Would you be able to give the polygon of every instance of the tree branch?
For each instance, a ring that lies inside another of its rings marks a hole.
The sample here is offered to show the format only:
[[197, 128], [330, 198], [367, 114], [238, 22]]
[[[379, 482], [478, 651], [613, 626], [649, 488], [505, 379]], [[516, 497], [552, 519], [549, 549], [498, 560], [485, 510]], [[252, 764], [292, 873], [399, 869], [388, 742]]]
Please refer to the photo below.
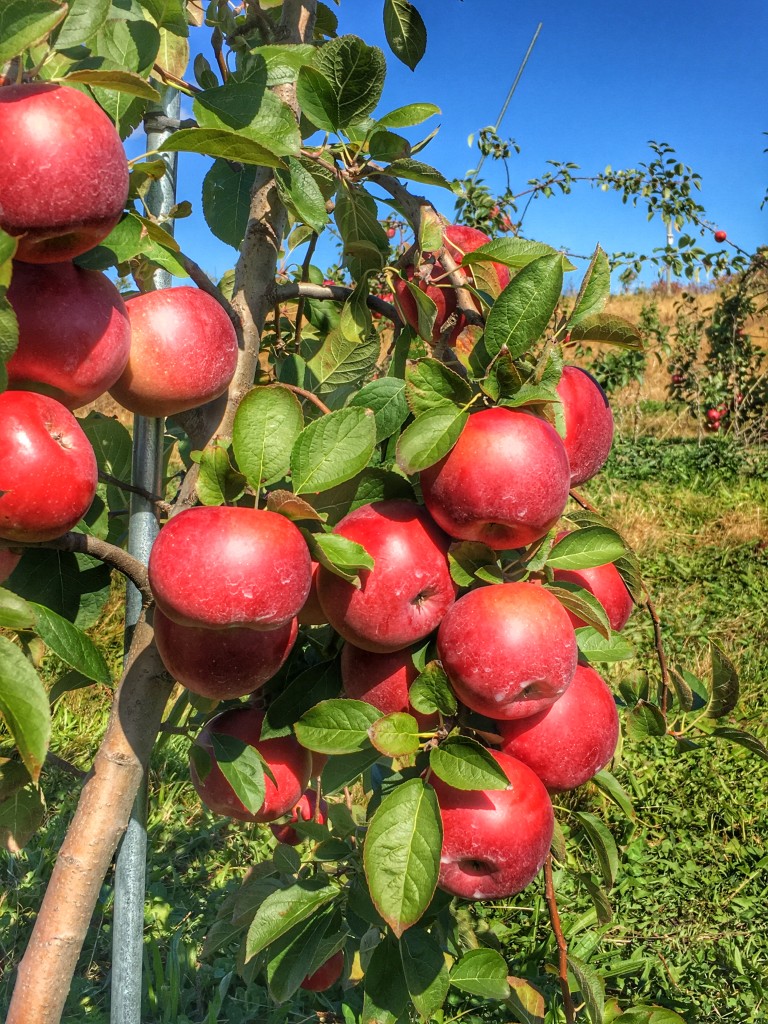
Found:
[[558, 910], [554, 886], [552, 862], [552, 854], [549, 853], [544, 865], [545, 883], [545, 895], [548, 907], [550, 919], [558, 950], [558, 972], [566, 1019], [566, 1024], [575, 1024], [575, 1008], [571, 995], [568, 981], [567, 944], [563, 933]]
[[238, 344], [242, 348], [242, 323], [239, 316], [228, 299], [196, 262], [182, 252], [178, 252], [176, 256], [185, 268], [190, 278], [197, 287], [216, 300], [222, 307], [232, 322], [238, 337]]
[[[296, 298], [309, 298], [323, 300], [345, 301], [353, 292], [352, 287], [337, 285], [327, 286], [314, 284], [306, 282], [291, 282], [280, 285], [276, 285], [270, 290], [270, 295], [274, 302], [289, 301]], [[382, 314], [392, 321], [395, 326], [402, 326], [402, 322], [395, 306], [374, 295], [367, 295], [367, 306], [374, 311]]]

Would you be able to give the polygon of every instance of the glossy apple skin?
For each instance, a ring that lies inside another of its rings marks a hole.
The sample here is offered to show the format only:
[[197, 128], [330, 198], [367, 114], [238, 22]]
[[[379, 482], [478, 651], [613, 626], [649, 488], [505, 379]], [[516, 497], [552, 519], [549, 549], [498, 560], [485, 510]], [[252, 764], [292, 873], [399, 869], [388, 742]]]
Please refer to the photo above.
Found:
[[16, 541], [39, 542], [55, 539], [70, 530], [87, 512], [95, 495], [98, 475], [96, 459], [89, 441], [72, 413], [53, 398], [26, 391], [6, 391], [0, 395], [0, 537]]
[[439, 526], [455, 539], [482, 542], [495, 550], [525, 547], [544, 536], [557, 522], [568, 500], [570, 472], [567, 456], [562, 441], [554, 428], [544, 420], [517, 410], [497, 406], [471, 414], [454, 448], [441, 460], [421, 472], [420, 479], [425, 505]]
[[319, 809], [316, 814], [317, 804], [317, 793], [313, 790], [307, 790], [296, 804], [291, 811], [289, 822], [280, 824], [271, 822], [270, 828], [277, 841], [286, 845], [295, 846], [300, 844], [304, 837], [293, 828], [291, 823], [299, 821], [315, 821], [321, 825], [326, 824], [328, 807], [326, 802], [321, 799]]
[[156, 608], [154, 618], [155, 641], [163, 663], [171, 676], [192, 692], [213, 700], [227, 700], [244, 696], [257, 690], [276, 674], [292, 650], [298, 633], [298, 622], [293, 618], [285, 625], [272, 630], [256, 630], [245, 627], [215, 629], [179, 625]]
[[435, 524], [424, 509], [407, 500], [385, 500], [360, 507], [343, 518], [334, 529], [335, 533], [361, 544], [374, 559], [374, 569], [360, 572], [362, 584], [359, 589], [322, 567], [318, 573], [318, 595], [327, 620], [345, 640], [365, 650], [378, 653], [400, 650], [413, 644], [433, 631], [455, 599], [456, 588], [450, 576], [447, 557], [449, 540]]
[[64, 262], [42, 266], [15, 262], [7, 297], [16, 314], [19, 325], [19, 344], [7, 365], [10, 387], [17, 389], [28, 389], [51, 395], [71, 410], [92, 402], [112, 386], [124, 370], [130, 351], [131, 332], [125, 305], [117, 289], [105, 275]]
[[[597, 598], [605, 610], [612, 630], [619, 631], [625, 627], [634, 608], [634, 604], [618, 570], [612, 562], [595, 567], [577, 570], [555, 569], [553, 573], [555, 581], [570, 582], [582, 587]], [[567, 612], [575, 629], [585, 625], [584, 621], [571, 612]], [[557, 536], [558, 541], [568, 533], [565, 531]]]
[[234, 737], [257, 749], [272, 772], [277, 785], [264, 772], [265, 799], [257, 814], [251, 814], [237, 796], [214, 760], [206, 777], [201, 781], [191, 759], [190, 773], [193, 784], [204, 804], [215, 813], [245, 821], [270, 822], [286, 814], [300, 799], [309, 782], [312, 760], [311, 753], [292, 736], [261, 740], [260, 736], [264, 713], [253, 708], [244, 706], [222, 712], [207, 723], [194, 742], [213, 758], [212, 733]]
[[618, 742], [619, 720], [613, 694], [598, 673], [589, 666], [579, 663], [569, 688], [551, 707], [529, 718], [498, 722], [498, 731], [503, 738], [502, 751], [520, 760], [532, 769], [549, 791], [556, 792], [574, 789], [589, 780], [612, 759]]
[[410, 647], [389, 653], [372, 653], [347, 642], [342, 649], [340, 663], [342, 682], [346, 696], [366, 702], [386, 714], [405, 712], [415, 716], [421, 731], [433, 730], [439, 722], [439, 716], [419, 714], [411, 706], [409, 700], [409, 688], [419, 674], [413, 660], [414, 647]]
[[153, 546], [148, 565], [149, 580], [157, 605], [170, 618], [181, 625], [212, 628], [242, 626], [257, 630], [269, 630], [284, 626], [297, 615], [308, 595], [311, 578], [311, 560], [305, 541], [297, 527], [282, 515], [265, 510], [224, 506], [187, 509], [171, 519], [161, 530]]
[[235, 330], [228, 316], [216, 300], [197, 288], [184, 286], [148, 292], [128, 299], [126, 305], [131, 327], [130, 355], [124, 371], [110, 391], [115, 400], [129, 411], [151, 417], [169, 416], [204, 404], [223, 394], [229, 385], [237, 364], [238, 348]]
[[111, 120], [93, 99], [75, 89], [53, 83], [37, 82], [0, 88], [0, 151], [3, 155], [3, 172], [0, 176], [0, 228], [19, 239], [16, 258], [30, 263], [49, 263], [70, 260], [101, 242], [120, 219], [128, 194], [128, 166], [122, 142]]
[[595, 378], [577, 366], [566, 365], [556, 390], [562, 404], [566, 431], [564, 443], [569, 461], [572, 486], [582, 484], [596, 475], [608, 459], [612, 444], [614, 429], [614, 420], [606, 394]]
[[312, 974], [305, 978], [300, 987], [308, 991], [320, 992], [328, 989], [340, 979], [344, 966], [344, 952], [340, 950], [334, 954]]
[[510, 786], [507, 790], [466, 791], [455, 789], [433, 775], [430, 779], [438, 799], [444, 832], [438, 886], [450, 894], [468, 899], [494, 899], [505, 898], [520, 892], [536, 877], [547, 856], [554, 831], [554, 814], [547, 790], [532, 770], [518, 760], [502, 752], [489, 751], [510, 779]]
[[462, 596], [448, 612], [440, 625], [437, 642], [439, 656], [458, 698], [470, 709], [494, 719], [514, 719], [527, 717], [548, 707], [565, 692], [574, 675], [578, 653], [574, 629], [563, 606], [551, 593], [532, 583], [513, 582], [482, 587]]

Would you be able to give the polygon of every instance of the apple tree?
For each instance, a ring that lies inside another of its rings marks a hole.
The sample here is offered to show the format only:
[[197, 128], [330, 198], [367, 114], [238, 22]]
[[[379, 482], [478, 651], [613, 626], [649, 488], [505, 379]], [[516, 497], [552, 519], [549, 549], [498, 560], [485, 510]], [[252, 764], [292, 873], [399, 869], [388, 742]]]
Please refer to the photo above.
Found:
[[[5, 165], [0, 187], [0, 330], [7, 388], [0, 397], [0, 531], [6, 586], [0, 593], [0, 709], [5, 723], [0, 832], [11, 850], [28, 842], [42, 816], [51, 699], [36, 670], [43, 650], [53, 651], [70, 670], [53, 689], [111, 682], [104, 656], [86, 633], [105, 604], [112, 570], [128, 577], [140, 604], [106, 734], [96, 752], [18, 971], [8, 1022], [58, 1022], [88, 924], [166, 715], [188, 738], [190, 780], [212, 813], [271, 825], [277, 842], [271, 860], [252, 867], [236, 896], [223, 902], [202, 953], [231, 952], [246, 983], [260, 979], [276, 1002], [288, 1002], [299, 989], [335, 992], [347, 1021], [440, 1020], [450, 990], [502, 1004], [512, 1019], [622, 1021], [680, 1020], [656, 1007], [619, 1008], [592, 967], [569, 952], [560, 922], [553, 868], [574, 871], [604, 921], [619, 860], [617, 845], [600, 817], [566, 801], [555, 817], [551, 796], [591, 781], [626, 813], [630, 799], [607, 769], [620, 736], [675, 735], [692, 711], [689, 733], [732, 740], [768, 757], [756, 739], [720, 722], [736, 705], [737, 674], [716, 646], [710, 687], [666, 659], [658, 617], [635, 554], [577, 487], [598, 473], [610, 450], [613, 422], [600, 384], [567, 361], [569, 348], [585, 341], [637, 346], [634, 326], [605, 312], [611, 268], [599, 246], [583, 273], [575, 302], [561, 298], [573, 261], [541, 240], [489, 237], [471, 226], [449, 224], [420, 192], [422, 186], [455, 189], [439, 170], [421, 159], [437, 107], [425, 100], [381, 111], [386, 54], [343, 30], [333, 9], [315, 0], [240, 4], [137, 0], [122, 4], [10, 0], [0, 12], [0, 136]], [[560, 996], [554, 1005], [471, 932], [464, 901], [509, 899], [543, 872]], [[169, 153], [208, 158], [201, 212], [210, 231], [238, 251], [234, 270], [215, 283], [175, 242], [167, 221], [198, 212], [184, 196], [158, 211], [149, 196], [168, 177]], [[632, 654], [620, 632], [636, 605], [651, 617], [659, 663], [659, 680], [615, 693], [597, 671]], [[384, 0], [384, 26], [393, 56], [414, 69], [426, 46], [425, 23], [407, 0]], [[161, 526], [147, 563], [126, 551], [123, 511], [131, 494], [145, 502]], [[129, 481], [130, 445], [146, 445], [146, 421], [164, 424], [165, 456], [154, 489]], [[120, 144], [142, 122], [168, 136], [156, 150], [128, 163]], [[326, 231], [341, 241], [340, 267], [330, 278], [314, 262], [317, 240]], [[128, 411], [123, 418], [75, 411], [107, 391]], [[191, 102], [192, 118], [173, 116], [168, 99], [180, 93]], [[158, 289], [157, 269], [194, 284]], [[190, 34], [207, 39], [188, 67]]]

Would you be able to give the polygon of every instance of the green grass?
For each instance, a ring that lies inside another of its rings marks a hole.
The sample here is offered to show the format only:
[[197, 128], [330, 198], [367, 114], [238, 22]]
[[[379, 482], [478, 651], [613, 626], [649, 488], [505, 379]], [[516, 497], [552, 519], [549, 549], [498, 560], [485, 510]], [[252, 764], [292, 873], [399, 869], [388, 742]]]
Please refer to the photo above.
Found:
[[[671, 737], [626, 743], [613, 771], [634, 802], [635, 818], [630, 821], [591, 786], [559, 800], [566, 829], [573, 809], [587, 809], [607, 820], [622, 851], [620, 871], [610, 895], [613, 919], [599, 926], [589, 894], [566, 870], [557, 873], [558, 897], [570, 948], [607, 978], [608, 993], [626, 1004], [643, 999], [676, 1009], [691, 1024], [725, 1021], [742, 1024], [768, 1020], [768, 765], [743, 749], [713, 738], [698, 737], [698, 747], [685, 753]], [[665, 645], [671, 662], [700, 676], [708, 671], [708, 640], [713, 639], [727, 650], [741, 671], [742, 701], [730, 721], [768, 741], [768, 528], [768, 464], [759, 452], [746, 459], [728, 443], [641, 439], [636, 447], [619, 441], [606, 472], [584, 489], [590, 500], [636, 543], [665, 629]], [[197, 964], [201, 944], [224, 897], [263, 856], [271, 839], [267, 829], [230, 823], [202, 811], [188, 780], [183, 739], [171, 737], [154, 756], [151, 777], [143, 1023], [199, 1024], [298, 1021], [334, 1004], [323, 997], [303, 997], [287, 1007], [270, 1006], [259, 983], [247, 985], [233, 972], [231, 957]], [[7, 1006], [12, 966], [23, 949], [46, 878], [76, 801], [78, 785], [74, 776], [52, 768], [43, 779], [49, 810], [43, 829], [20, 855], [0, 855], [0, 962], [6, 970], [0, 985], [0, 1008]], [[536, 882], [512, 902], [481, 908], [472, 924], [480, 942], [500, 947], [513, 973], [528, 977], [548, 996], [547, 1024], [562, 1022], [555, 976], [548, 970], [557, 958], [540, 886]], [[64, 1018], [69, 1023], [108, 1020], [111, 898], [110, 878], [102, 890]], [[109, 694], [92, 688], [64, 695], [56, 709], [55, 752], [85, 770], [106, 721]], [[636, 661], [605, 671], [612, 683], [654, 681], [658, 673], [649, 618], [638, 609], [625, 632], [637, 651]], [[510, 1021], [509, 1011], [453, 995], [446, 1019]], [[568, 864], [596, 874], [595, 855], [585, 842], [571, 848]], [[116, 658], [119, 647], [113, 620], [102, 636]]]

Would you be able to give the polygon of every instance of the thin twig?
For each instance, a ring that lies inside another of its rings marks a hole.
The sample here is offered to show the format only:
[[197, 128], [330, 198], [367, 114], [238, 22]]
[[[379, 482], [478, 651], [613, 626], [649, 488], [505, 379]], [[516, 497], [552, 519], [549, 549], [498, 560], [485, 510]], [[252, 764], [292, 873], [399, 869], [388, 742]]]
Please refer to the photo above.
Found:
[[332, 410], [322, 402], [321, 399], [311, 392], [298, 386], [281, 382], [281, 386], [285, 387], [301, 397], [311, 402], [324, 414], [329, 414]]
[[239, 347], [242, 347], [242, 320], [229, 301], [220, 289], [197, 263], [183, 253], [178, 252], [177, 257], [186, 270], [190, 278], [199, 289], [209, 295], [217, 301], [228, 315], [237, 333]]
[[82, 781], [86, 777], [87, 773], [70, 762], [60, 757], [49, 750], [46, 755], [46, 763], [54, 767], [64, 771], [74, 776]]
[[[345, 301], [354, 292], [351, 287], [336, 285], [327, 286], [314, 284], [306, 282], [290, 282], [274, 287], [271, 291], [270, 297], [277, 302], [286, 301], [297, 298], [311, 298], [323, 300]], [[395, 326], [402, 326], [402, 322], [395, 306], [374, 295], [367, 295], [367, 306], [390, 319]]]
[[[314, 254], [319, 236], [315, 230], [310, 239], [302, 266], [301, 279], [301, 283], [305, 284], [309, 282], [309, 274], [312, 258]], [[298, 350], [301, 340], [304, 310], [306, 299], [306, 295], [300, 294], [296, 309], [295, 320], [295, 325], [294, 344]]]
[[102, 470], [98, 470], [98, 476], [99, 480], [108, 484], [113, 485], [126, 492], [135, 494], [143, 498], [157, 507], [159, 511], [167, 515], [172, 510], [172, 505], [153, 493], [142, 487], [128, 483]]
[[172, 85], [185, 94], [192, 96], [203, 91], [198, 87], [189, 83], [168, 71], [158, 64], [153, 64], [153, 71], [164, 83]]
[[544, 864], [545, 884], [545, 895], [549, 912], [550, 920], [557, 944], [558, 956], [559, 978], [567, 1024], [575, 1024], [575, 1007], [571, 995], [568, 980], [567, 944], [563, 933], [557, 905], [554, 886], [552, 862], [552, 856], [550, 852]]

